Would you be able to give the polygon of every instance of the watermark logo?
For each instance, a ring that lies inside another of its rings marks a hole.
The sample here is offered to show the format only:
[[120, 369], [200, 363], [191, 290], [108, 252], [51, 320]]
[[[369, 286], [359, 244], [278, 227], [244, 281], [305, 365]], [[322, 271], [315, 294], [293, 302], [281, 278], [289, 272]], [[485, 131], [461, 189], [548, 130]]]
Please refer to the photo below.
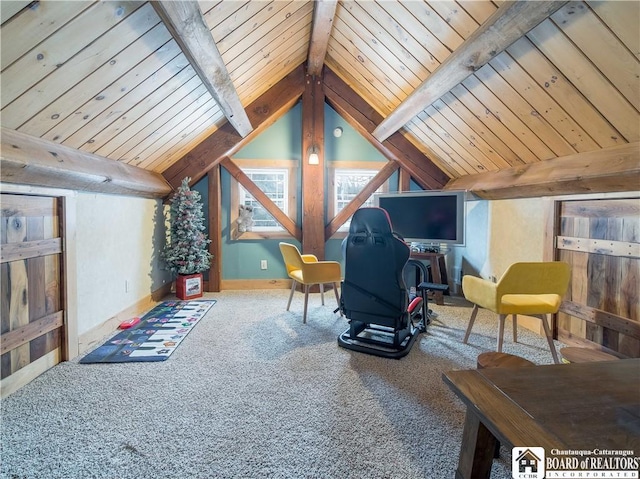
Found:
[[590, 450], [552, 449], [545, 455], [545, 449], [540, 447], [513, 447], [512, 452], [512, 478], [518, 479], [640, 479], [640, 459], [633, 450], [624, 450], [594, 449]]
[[545, 450], [541, 447], [514, 447], [512, 450], [512, 477], [515, 479], [543, 479], [545, 476]]

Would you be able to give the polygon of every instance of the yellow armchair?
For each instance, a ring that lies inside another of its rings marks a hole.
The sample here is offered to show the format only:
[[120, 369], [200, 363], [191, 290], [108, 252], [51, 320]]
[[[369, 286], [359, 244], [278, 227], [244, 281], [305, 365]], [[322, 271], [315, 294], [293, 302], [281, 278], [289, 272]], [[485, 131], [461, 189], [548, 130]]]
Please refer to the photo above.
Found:
[[301, 254], [297, 247], [292, 244], [281, 242], [279, 245], [287, 271], [288, 276], [292, 279], [292, 286], [286, 310], [289, 311], [290, 306], [294, 292], [298, 283], [303, 285], [305, 296], [304, 300], [303, 323], [306, 323], [309, 288], [313, 285], [318, 284], [320, 288], [322, 305], [324, 305], [324, 284], [328, 283], [332, 283], [336, 299], [339, 307], [338, 285], [341, 280], [341, 268], [339, 263], [334, 261], [319, 261], [315, 255], [309, 254]]
[[513, 318], [513, 340], [517, 343], [517, 315], [521, 314], [540, 318], [555, 363], [559, 363], [546, 315], [557, 313], [563, 297], [567, 290], [570, 279], [570, 266], [563, 262], [523, 262], [512, 264], [496, 284], [477, 277], [464, 275], [462, 285], [465, 298], [474, 304], [470, 320], [463, 341], [466, 345], [479, 308], [480, 307], [491, 310], [499, 315], [499, 327], [496, 350], [501, 353], [502, 349], [505, 318], [511, 314]]

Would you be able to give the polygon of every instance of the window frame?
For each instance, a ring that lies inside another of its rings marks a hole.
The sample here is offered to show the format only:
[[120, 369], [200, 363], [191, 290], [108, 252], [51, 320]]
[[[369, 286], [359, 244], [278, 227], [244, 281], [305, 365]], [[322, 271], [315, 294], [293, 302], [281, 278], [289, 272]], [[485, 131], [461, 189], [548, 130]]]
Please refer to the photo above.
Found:
[[[374, 177], [387, 163], [386, 161], [334, 161], [329, 163], [327, 170], [329, 182], [329, 195], [327, 207], [327, 217], [329, 222], [337, 215], [336, 204], [336, 196], [335, 192], [336, 184], [336, 172], [347, 170], [362, 171], [372, 171]], [[348, 231], [343, 224], [331, 238], [343, 238], [347, 236]], [[380, 187], [380, 193], [385, 193], [389, 191], [389, 178]]]
[[[297, 215], [297, 199], [298, 177], [297, 173], [299, 166], [298, 160], [278, 159], [231, 159], [241, 170], [287, 170], [288, 176], [286, 198], [288, 212], [287, 216], [295, 222]], [[230, 200], [230, 239], [237, 240], [276, 239], [291, 239], [292, 237], [282, 225], [277, 229], [266, 231], [251, 231], [240, 233], [237, 228], [237, 220], [239, 216], [240, 196], [240, 184], [235, 178], [231, 177]]]

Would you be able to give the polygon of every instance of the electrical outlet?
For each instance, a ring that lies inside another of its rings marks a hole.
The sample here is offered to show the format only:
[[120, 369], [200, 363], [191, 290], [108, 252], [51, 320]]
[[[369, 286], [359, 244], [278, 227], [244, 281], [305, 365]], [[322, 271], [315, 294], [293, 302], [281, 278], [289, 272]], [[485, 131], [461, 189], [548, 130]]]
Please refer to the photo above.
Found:
[[260, 268], [263, 270], [267, 270], [267, 260], [261, 260], [260, 264]]

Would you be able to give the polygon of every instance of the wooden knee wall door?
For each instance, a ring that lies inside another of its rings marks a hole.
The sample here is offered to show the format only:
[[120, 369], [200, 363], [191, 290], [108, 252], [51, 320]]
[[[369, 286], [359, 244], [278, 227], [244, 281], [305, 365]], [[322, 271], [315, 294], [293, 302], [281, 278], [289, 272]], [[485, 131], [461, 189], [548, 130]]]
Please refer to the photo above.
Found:
[[60, 218], [61, 214], [61, 200], [55, 197], [22, 195], [18, 194], [1, 194], [0, 199], [0, 243], [1, 247], [0, 276], [1, 311], [0, 347], [0, 373], [3, 380], [51, 352], [58, 350], [58, 362], [62, 356], [64, 336], [63, 285], [62, 277], [63, 271], [62, 239]]
[[573, 346], [584, 346], [616, 353], [624, 357], [640, 357], [640, 198], [635, 195], [617, 198], [563, 199], [557, 203], [555, 258], [570, 264], [572, 269], [571, 285], [561, 306], [557, 321], [558, 339], [564, 343]]

